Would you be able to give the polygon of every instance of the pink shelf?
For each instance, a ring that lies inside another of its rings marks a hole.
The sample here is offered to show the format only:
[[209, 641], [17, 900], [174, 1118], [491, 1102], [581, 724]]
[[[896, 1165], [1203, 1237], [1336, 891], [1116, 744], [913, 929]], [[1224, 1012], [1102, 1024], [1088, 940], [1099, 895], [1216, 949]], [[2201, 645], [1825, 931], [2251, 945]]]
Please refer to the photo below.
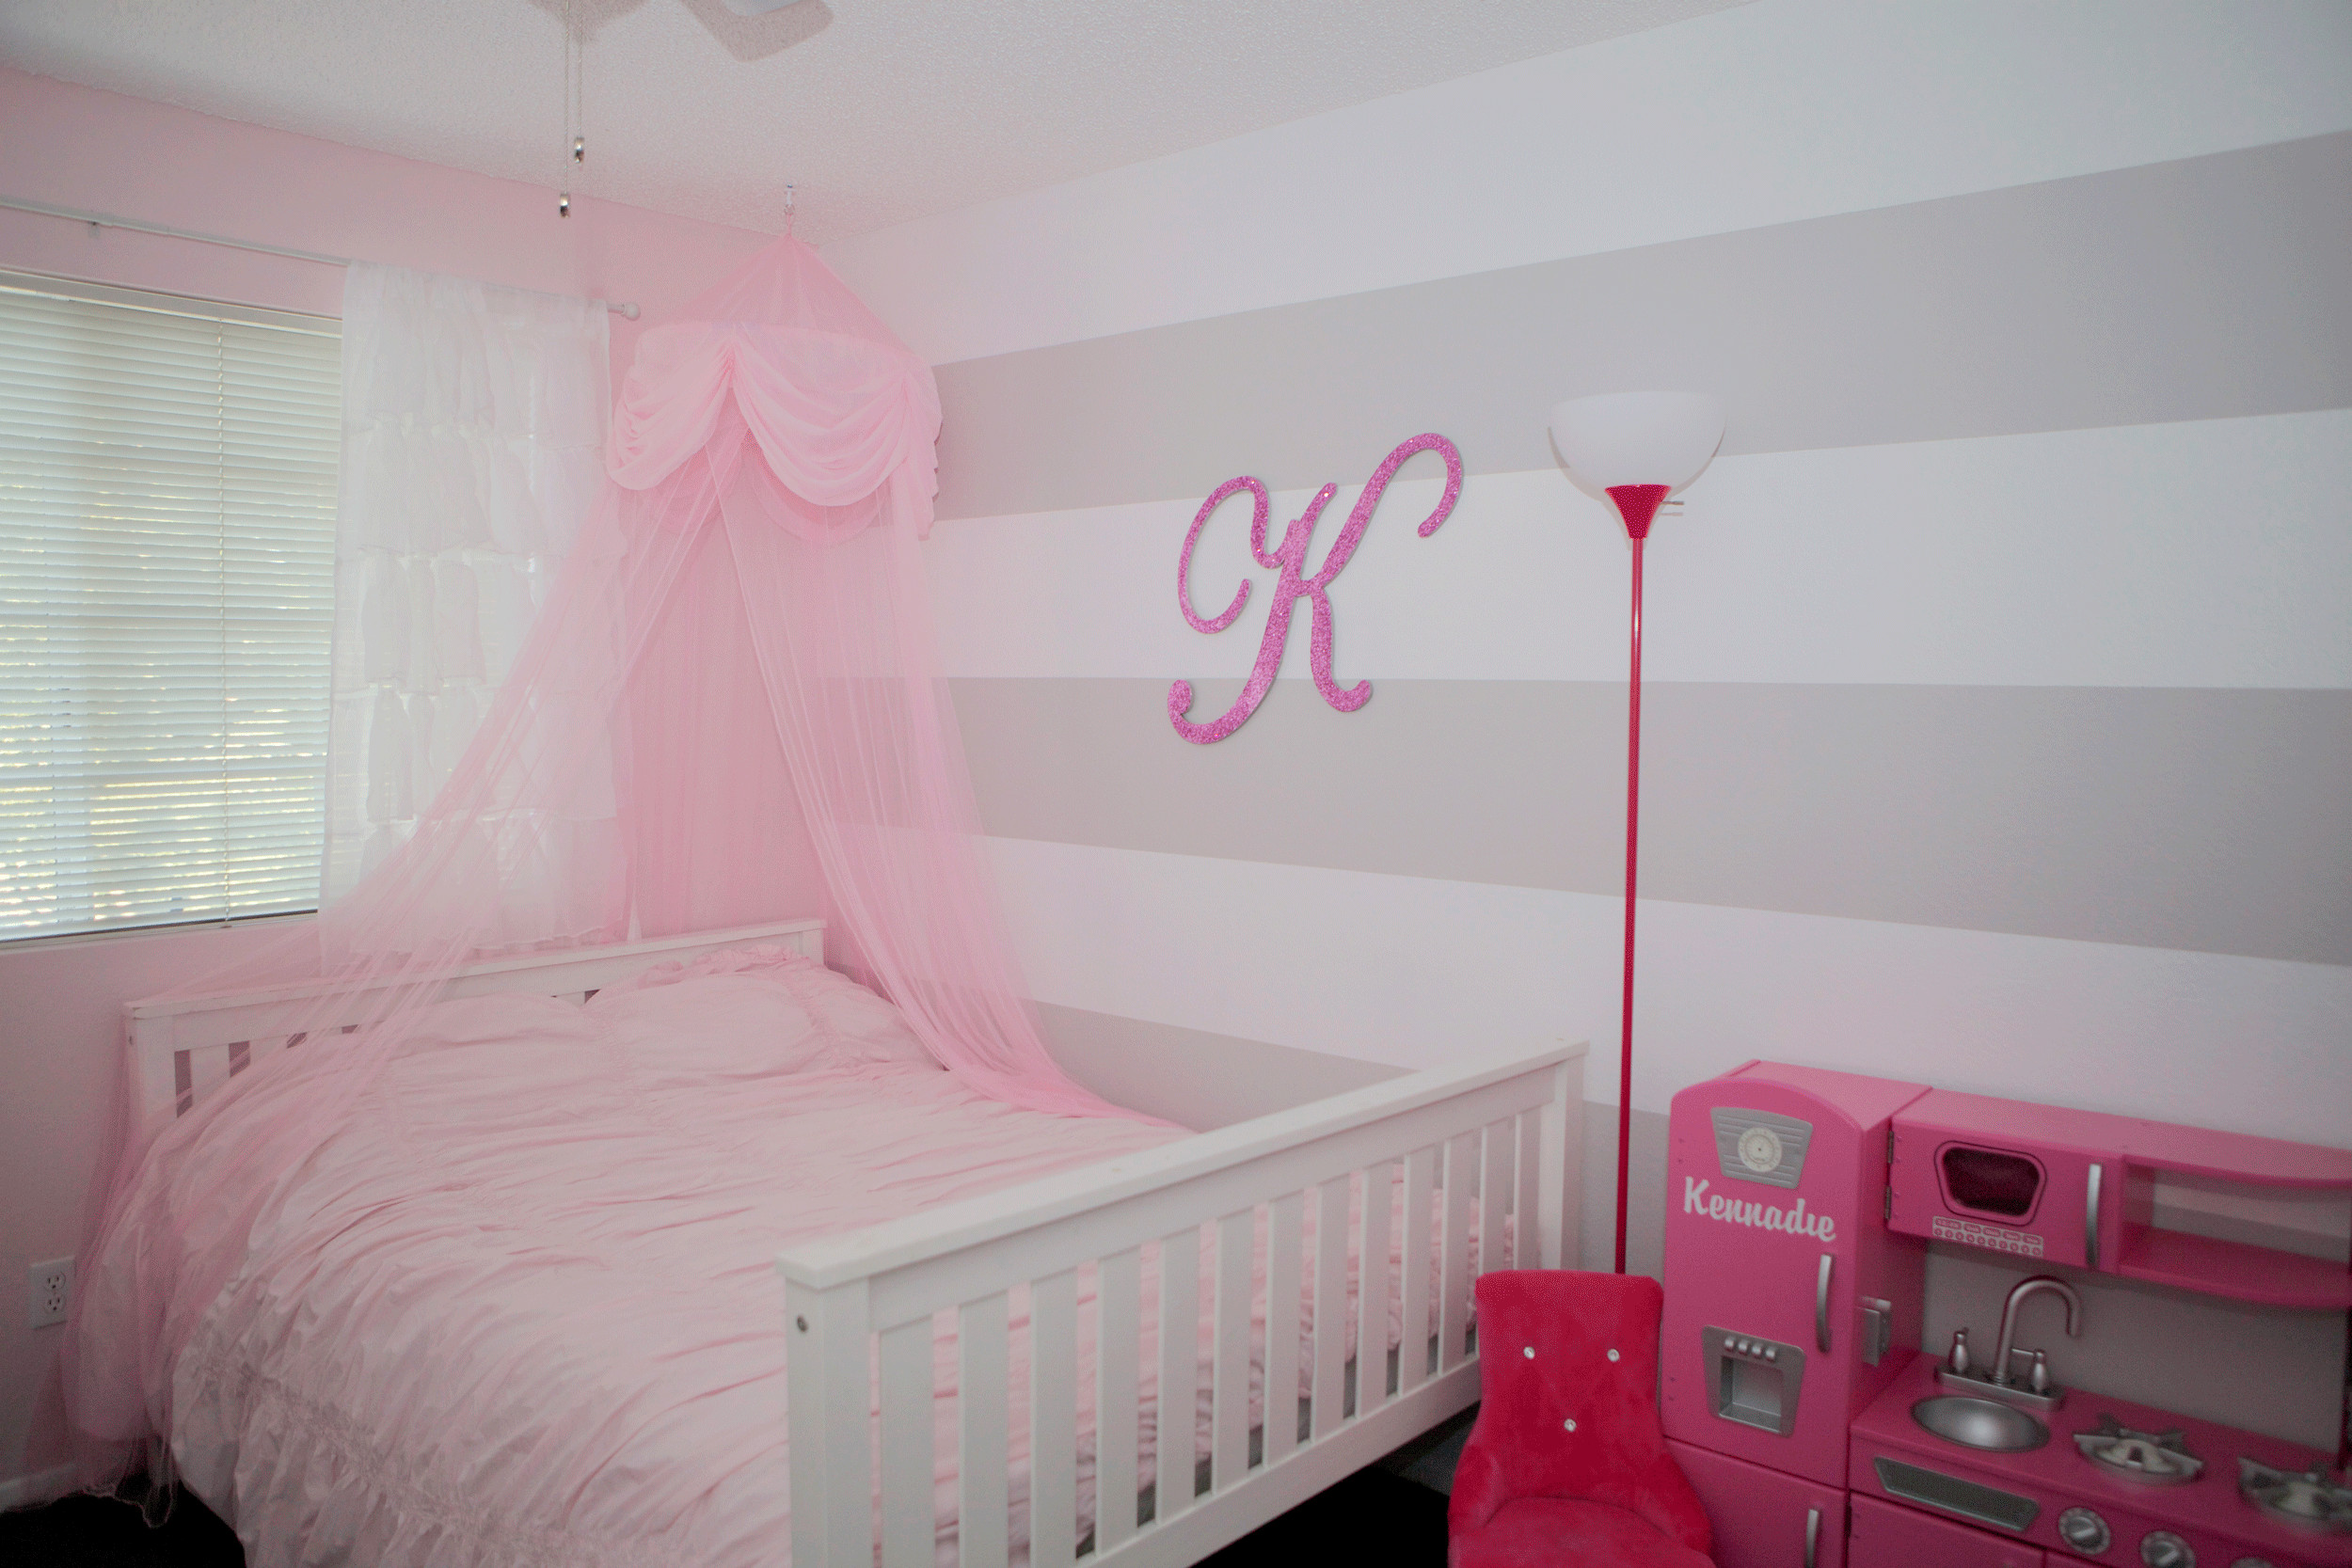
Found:
[[2352, 1189], [2352, 1148], [2342, 1148], [1938, 1089], [1921, 1096], [1901, 1110], [1898, 1123], [1928, 1124], [1953, 1135], [1997, 1148], [2019, 1144], [2096, 1150], [2096, 1156], [2179, 1173], [2279, 1188]]
[[2176, 1231], [2132, 1225], [2125, 1227], [2123, 1245], [2116, 1268], [2117, 1274], [2196, 1291], [2272, 1306], [2342, 1310], [2352, 1307], [2352, 1272], [2342, 1262]]

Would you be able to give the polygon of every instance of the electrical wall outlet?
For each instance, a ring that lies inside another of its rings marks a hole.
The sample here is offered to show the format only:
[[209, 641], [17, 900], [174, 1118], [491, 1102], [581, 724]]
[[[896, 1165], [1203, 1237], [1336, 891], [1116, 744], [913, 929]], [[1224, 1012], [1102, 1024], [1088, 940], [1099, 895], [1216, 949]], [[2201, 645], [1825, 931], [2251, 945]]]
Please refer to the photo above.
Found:
[[68, 1257], [32, 1263], [29, 1273], [29, 1327], [36, 1328], [65, 1323], [70, 1308], [74, 1281], [75, 1259]]

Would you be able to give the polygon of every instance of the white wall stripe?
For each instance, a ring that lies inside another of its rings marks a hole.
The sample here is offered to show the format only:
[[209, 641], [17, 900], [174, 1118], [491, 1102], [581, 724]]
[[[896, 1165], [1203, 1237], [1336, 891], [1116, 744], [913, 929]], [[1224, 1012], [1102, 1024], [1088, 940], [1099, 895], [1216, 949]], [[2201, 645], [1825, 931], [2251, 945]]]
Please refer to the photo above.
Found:
[[[1662, 1112], [1676, 1089], [1756, 1056], [1921, 1080], [1944, 1086], [2341, 1146], [2352, 1143], [2344, 1110], [2352, 1102], [2352, 968], [1645, 900], [1637, 1018], [1637, 1108]], [[1412, 1068], [1559, 1039], [1589, 1039], [1596, 1053], [1587, 1095], [1613, 1100], [1620, 902], [1613, 897], [1008, 839], [988, 841], [1032, 989], [1046, 1002]]]
[[825, 256], [916, 351], [938, 363], [1505, 267], [2177, 159], [2352, 128], [2352, 9], [2323, 0], [2072, 0], [2063, 7], [2012, 0], [1758, 0], [1756, 4], [1265, 129], [1224, 142], [836, 243]]
[[[2352, 625], [2341, 594], [2352, 576], [2352, 410], [1720, 458], [1651, 536], [1645, 673], [1657, 680], [1884, 684], [2332, 688], [2352, 687]], [[1433, 505], [1438, 481], [1400, 480], [1333, 590], [1339, 678], [1609, 680], [1623, 677], [1627, 553], [1616, 521], [1553, 470], [1472, 476], [1450, 521], [1426, 540], [1410, 526]], [[1175, 562], [1198, 499], [940, 523], [927, 549], [947, 673], [962, 676], [1243, 677], [1254, 659], [1273, 577], [1248, 562], [1246, 504], [1230, 504], [1204, 534], [1195, 561], [1195, 605], [1220, 610], [1248, 565], [1259, 585], [1239, 623], [1215, 637], [1190, 631], [1174, 605]], [[1320, 562], [1365, 476], [1330, 475], [1348, 485], [1326, 511], [1311, 561]], [[1283, 675], [1307, 678], [1304, 626], [1292, 636]], [[1275, 527], [1300, 514], [1308, 493], [1279, 492]]]

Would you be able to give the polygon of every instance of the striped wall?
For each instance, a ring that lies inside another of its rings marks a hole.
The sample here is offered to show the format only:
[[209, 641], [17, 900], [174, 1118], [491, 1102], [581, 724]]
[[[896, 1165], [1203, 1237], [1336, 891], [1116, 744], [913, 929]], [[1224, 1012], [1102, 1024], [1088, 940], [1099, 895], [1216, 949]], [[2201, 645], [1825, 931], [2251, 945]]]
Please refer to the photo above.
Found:
[[[2313, 1141], [2352, 1143], [2352, 6], [1758, 0], [1754, 4], [835, 245], [829, 259], [938, 366], [946, 405], [940, 523], [928, 549], [946, 654], [1003, 890], [1047, 1017], [1191, 1060], [1204, 1036], [1409, 1069], [1509, 1042], [1591, 1039], [1595, 1100], [1614, 1099], [1626, 562], [1622, 531], [1557, 470], [1542, 423], [1560, 397], [1661, 384], [1722, 392], [1730, 405], [1724, 451], [1650, 546], [1637, 1177], [1652, 1260], [1663, 1109], [1677, 1087], [1759, 1055]], [[1308, 682], [1302, 631], [1262, 709], [1232, 740], [1195, 748], [1167, 725], [1168, 683], [1196, 682], [1196, 714], [1220, 712], [1252, 662], [1271, 576], [1250, 564], [1240, 507], [1210, 525], [1195, 561], [1196, 601], [1220, 608], [1244, 576], [1260, 583], [1239, 625], [1214, 638], [1188, 629], [1173, 602], [1178, 547], [1201, 495], [1243, 471], [1274, 485], [1277, 525], [1339, 483], [1313, 560], [1380, 454], [1422, 429], [1452, 436], [1471, 477], [1443, 530], [1416, 538], [1438, 479], [1407, 467], [1332, 594], [1338, 678], [1375, 686], [1360, 713], [1333, 713]]]

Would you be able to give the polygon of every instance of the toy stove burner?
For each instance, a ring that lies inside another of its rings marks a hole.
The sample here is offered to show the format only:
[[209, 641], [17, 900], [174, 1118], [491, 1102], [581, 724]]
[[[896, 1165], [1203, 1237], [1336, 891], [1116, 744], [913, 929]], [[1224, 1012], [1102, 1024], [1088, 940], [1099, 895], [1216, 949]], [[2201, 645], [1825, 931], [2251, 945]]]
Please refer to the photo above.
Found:
[[2197, 1480], [2205, 1464], [2186, 1449], [2182, 1431], [2176, 1428], [2159, 1434], [2124, 1428], [2114, 1415], [2103, 1412], [2098, 1428], [2074, 1434], [2074, 1441], [2083, 1456], [2109, 1473], [2148, 1485], [2175, 1485]]
[[2323, 1532], [2352, 1532], [2352, 1488], [2333, 1481], [2320, 1467], [2307, 1472], [2282, 1472], [2246, 1456], [2239, 1456], [2240, 1493], [2265, 1514], [2292, 1525]]

